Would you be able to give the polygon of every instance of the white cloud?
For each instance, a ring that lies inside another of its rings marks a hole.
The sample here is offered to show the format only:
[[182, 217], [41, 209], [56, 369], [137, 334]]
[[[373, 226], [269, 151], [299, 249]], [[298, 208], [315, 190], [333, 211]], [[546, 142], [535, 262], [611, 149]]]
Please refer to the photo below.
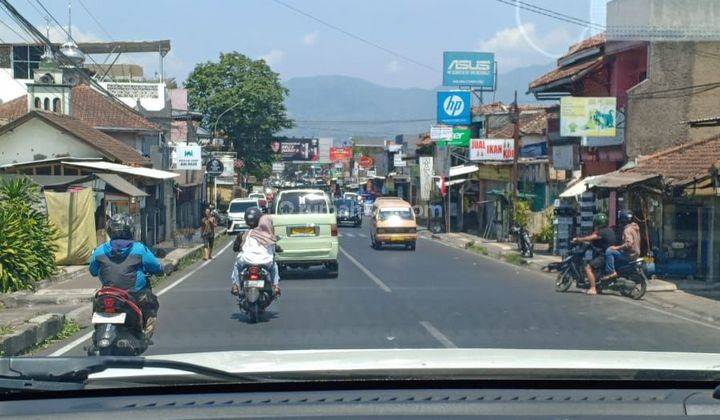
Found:
[[279, 64], [283, 59], [285, 55], [284, 51], [277, 49], [271, 49], [269, 52], [259, 57], [262, 59], [269, 65], [272, 66]]
[[570, 45], [578, 41], [577, 36], [562, 28], [558, 28], [539, 34], [533, 23], [525, 23], [517, 27], [503, 29], [495, 33], [491, 38], [479, 41], [478, 47], [480, 51], [495, 52], [500, 72], [505, 72], [518, 67], [536, 64], [544, 64], [565, 53]]
[[401, 68], [398, 61], [396, 60], [392, 60], [386, 64], [386, 71], [389, 73], [397, 73]]
[[[27, 43], [31, 38], [29, 34], [23, 30], [17, 25], [8, 21], [8, 23], [13, 30], [8, 29], [5, 25], [0, 25], [0, 38], [10, 43]], [[92, 33], [84, 31], [73, 25], [72, 30], [73, 38], [78, 42], [93, 42], [102, 41], [102, 39], [96, 35]], [[67, 35], [64, 30], [56, 26], [52, 26], [49, 31], [51, 41], [61, 43], [67, 41]], [[38, 26], [36, 27], [44, 34], [46, 34], [46, 28]]]
[[302, 43], [309, 46], [317, 44], [319, 32], [315, 31], [314, 32], [308, 33], [304, 35], [302, 39]]

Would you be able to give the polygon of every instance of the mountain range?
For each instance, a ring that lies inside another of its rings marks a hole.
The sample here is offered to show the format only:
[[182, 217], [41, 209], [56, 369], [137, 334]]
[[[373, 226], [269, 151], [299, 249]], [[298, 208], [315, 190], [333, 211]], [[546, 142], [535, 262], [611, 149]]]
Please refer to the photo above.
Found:
[[[434, 89], [385, 87], [359, 78], [335, 75], [325, 76], [299, 77], [287, 80], [284, 85], [290, 90], [285, 102], [290, 117], [296, 121], [296, 127], [281, 133], [287, 136], [322, 137], [333, 137], [339, 139], [345, 139], [352, 136], [379, 136], [386, 137], [401, 133], [418, 133], [428, 131], [430, 124], [434, 123], [436, 94], [440, 87]], [[519, 103], [530, 103], [535, 101], [534, 96], [525, 94], [529, 83], [536, 78], [554, 68], [554, 64], [522, 67], [499, 75], [496, 93], [484, 93], [483, 102], [488, 103], [494, 100], [511, 103], [516, 89]]]

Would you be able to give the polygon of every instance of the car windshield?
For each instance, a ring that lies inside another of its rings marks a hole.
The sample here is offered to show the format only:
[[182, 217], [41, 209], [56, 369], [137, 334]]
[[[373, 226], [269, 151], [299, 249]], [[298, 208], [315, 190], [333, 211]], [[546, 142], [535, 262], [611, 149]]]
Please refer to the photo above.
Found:
[[379, 214], [379, 221], [386, 221], [394, 219], [407, 220], [413, 220], [413, 213], [412, 209], [408, 208], [389, 208], [385, 209], [380, 209]]
[[[449, 367], [451, 378], [463, 378], [486, 360], [494, 372], [573, 368], [589, 377], [588, 366], [610, 360], [618, 366], [659, 368], [671, 363], [661, 378], [708, 378], [707, 371], [720, 371], [720, 0], [206, 0], [200, 1], [0, 0], [0, 373], [9, 356], [147, 356], [198, 361], [258, 374], [312, 366], [331, 379], [338, 364], [352, 374], [416, 374], [406, 367]], [[513, 350], [505, 360], [477, 356]], [[68, 378], [49, 374], [37, 383]]]
[[253, 207], [257, 207], [257, 203], [255, 202], [232, 202], [229, 207], [227, 211], [234, 213], [240, 213], [245, 212], [248, 208]]
[[321, 192], [283, 192], [277, 203], [277, 214], [323, 214], [328, 213], [328, 209], [327, 200], [325, 194]]

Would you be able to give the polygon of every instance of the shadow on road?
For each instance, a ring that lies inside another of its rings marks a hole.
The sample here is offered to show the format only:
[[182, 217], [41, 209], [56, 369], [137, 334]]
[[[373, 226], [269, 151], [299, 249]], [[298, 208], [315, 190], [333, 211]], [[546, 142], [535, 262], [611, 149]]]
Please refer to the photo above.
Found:
[[281, 281], [284, 280], [322, 280], [320, 279], [335, 280], [329, 276], [326, 270], [322, 269], [312, 269], [308, 270], [296, 269], [289, 269], [281, 273], [280, 276]]
[[[273, 319], [278, 318], [278, 313], [274, 311], [265, 311], [260, 317], [257, 323], [258, 324], [264, 323], [268, 322]], [[231, 319], [242, 321], [247, 324], [251, 324], [247, 315], [241, 312], [236, 312], [231, 315]]]

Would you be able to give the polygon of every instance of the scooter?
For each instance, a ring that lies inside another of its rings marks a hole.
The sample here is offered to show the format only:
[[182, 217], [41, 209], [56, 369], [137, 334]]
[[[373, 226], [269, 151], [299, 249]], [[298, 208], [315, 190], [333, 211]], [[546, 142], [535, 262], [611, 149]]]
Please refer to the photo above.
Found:
[[[603, 277], [602, 270], [595, 270], [596, 286], [597, 293], [601, 293], [605, 290], [616, 290], [622, 295], [638, 301], [645, 295], [647, 287], [647, 279], [643, 269], [645, 262], [645, 258], [639, 258], [624, 264], [616, 264], [617, 278], [606, 280], [599, 280]], [[584, 268], [586, 257], [591, 257], [605, 251], [594, 247], [590, 244], [579, 244], [574, 247], [569, 254], [560, 264], [557, 268], [559, 272], [555, 285], [556, 292], [566, 292], [574, 283], [577, 288], [589, 290], [590, 284], [586, 276]]]
[[145, 323], [142, 312], [134, 298], [126, 290], [115, 287], [105, 286], [96, 292], [93, 302], [93, 313], [91, 321], [94, 329], [91, 346], [87, 349], [88, 355], [102, 355], [137, 356], [143, 353], [151, 343], [150, 337], [146, 336], [144, 329]]
[[[240, 281], [241, 293], [238, 297], [238, 303], [239, 307], [247, 316], [250, 323], [255, 323], [259, 321], [266, 308], [276, 299], [271, 276], [269, 270], [262, 266], [249, 265], [243, 268], [240, 274]], [[276, 245], [276, 253], [281, 253], [282, 249]]]

